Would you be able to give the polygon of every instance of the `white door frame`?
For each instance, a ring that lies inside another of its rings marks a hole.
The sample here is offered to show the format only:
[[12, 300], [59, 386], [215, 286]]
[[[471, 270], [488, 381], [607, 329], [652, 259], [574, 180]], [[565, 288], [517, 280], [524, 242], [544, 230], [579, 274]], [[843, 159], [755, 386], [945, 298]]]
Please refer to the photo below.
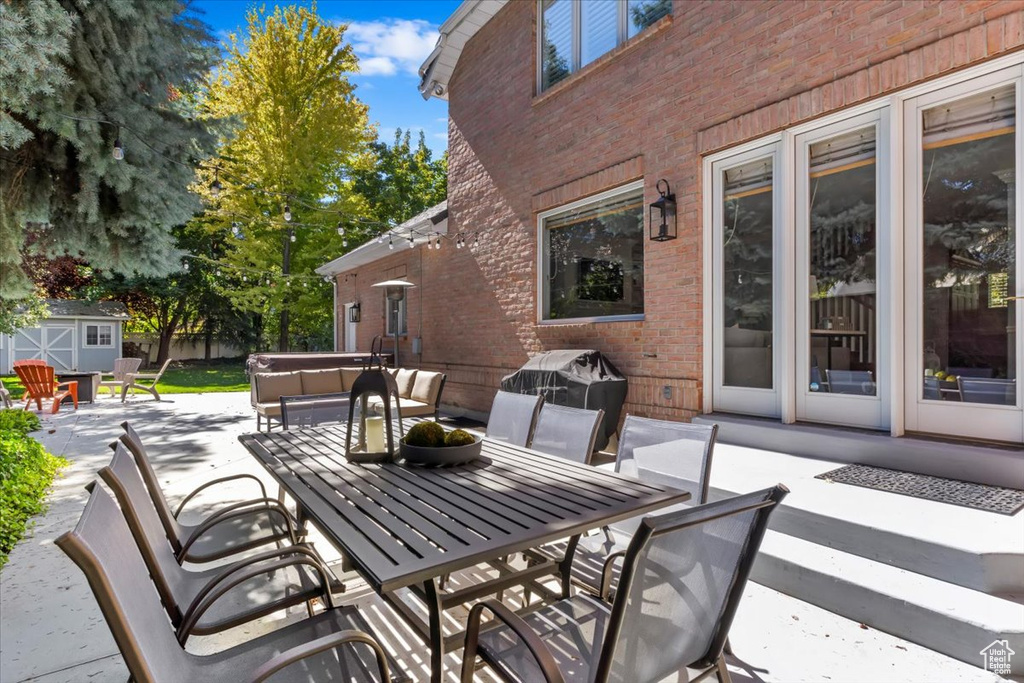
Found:
[[[795, 199], [794, 203], [795, 245], [795, 318], [795, 381], [796, 419], [870, 428], [889, 429], [892, 386], [890, 379], [891, 337], [889, 333], [892, 294], [890, 273], [891, 255], [887, 246], [892, 227], [889, 220], [889, 113], [887, 108], [880, 108], [802, 133], [794, 137], [794, 159]], [[876, 256], [875, 335], [874, 343], [876, 366], [875, 374], [876, 396], [862, 396], [810, 391], [810, 349], [809, 186], [809, 153], [811, 144], [846, 133], [873, 127], [875, 134], [875, 252]]]
[[357, 351], [357, 327], [358, 323], [350, 322], [350, 311], [356, 303], [347, 303], [343, 305], [344, 324], [344, 332], [343, 336], [344, 346], [344, 351], [348, 353], [353, 353]]
[[905, 426], [908, 431], [952, 434], [959, 436], [1006, 441], [1024, 442], [1024, 385], [1021, 375], [1024, 359], [1024, 344], [1020, 343], [1024, 320], [1024, 301], [1019, 300], [1015, 307], [1017, 388], [1017, 406], [1004, 406], [923, 399], [923, 340], [921, 223], [922, 219], [921, 184], [922, 180], [921, 111], [945, 102], [961, 99], [972, 94], [1012, 84], [1016, 87], [1015, 133], [1016, 183], [1014, 214], [1016, 223], [1016, 267], [1017, 297], [1024, 293], [1024, 232], [1021, 227], [1024, 205], [1020, 174], [1024, 166], [1022, 112], [1024, 105], [1022, 82], [1024, 67], [1017, 65], [924, 94], [905, 102], [904, 110], [905, 248], [906, 333], [904, 379]]
[[[705, 347], [712, 349], [712, 380], [710, 394], [715, 407], [735, 412], [784, 417], [780, 397], [785, 393], [782, 380], [783, 349], [790, 348], [786, 326], [782, 324], [785, 286], [786, 239], [783, 233], [784, 220], [779, 171], [784, 146], [777, 140], [772, 142], [743, 150], [734, 155], [720, 159], [707, 166], [706, 187], [712, 188], [712, 209], [705, 216], [705, 241], [712, 246], [711, 253], [711, 331], [704, 336], [711, 343]], [[773, 278], [772, 299], [772, 389], [724, 386], [724, 321], [723, 236], [724, 232], [722, 207], [724, 199], [723, 175], [726, 170], [754, 161], [768, 158], [772, 161], [773, 225], [772, 229], [773, 255], [772, 274]]]

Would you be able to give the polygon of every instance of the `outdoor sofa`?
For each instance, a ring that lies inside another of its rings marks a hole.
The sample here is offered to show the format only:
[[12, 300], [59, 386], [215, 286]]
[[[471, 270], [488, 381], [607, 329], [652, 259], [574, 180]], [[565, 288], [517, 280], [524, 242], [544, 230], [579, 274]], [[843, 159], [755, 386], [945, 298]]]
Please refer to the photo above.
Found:
[[[273, 421], [281, 422], [281, 396], [333, 394], [350, 391], [354, 381], [363, 370], [359, 368], [341, 367], [334, 368], [280, 372], [259, 372], [251, 374], [251, 403], [257, 413], [257, 430], [261, 429], [262, 422], [266, 419], [268, 430]], [[438, 417], [441, 398], [446, 377], [443, 373], [424, 370], [400, 368], [386, 370], [395, 376], [399, 391], [399, 403], [402, 417]], [[369, 404], [374, 405], [375, 399], [371, 399]]]

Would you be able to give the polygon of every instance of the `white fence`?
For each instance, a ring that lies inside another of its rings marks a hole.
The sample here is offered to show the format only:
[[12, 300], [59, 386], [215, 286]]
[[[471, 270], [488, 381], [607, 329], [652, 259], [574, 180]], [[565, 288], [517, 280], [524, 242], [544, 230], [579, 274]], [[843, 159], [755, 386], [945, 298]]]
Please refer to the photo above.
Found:
[[[205, 343], [202, 339], [192, 340], [178, 336], [172, 339], [170, 350], [170, 357], [175, 360], [192, 360], [205, 358]], [[159, 347], [159, 340], [157, 336], [143, 333], [130, 333], [125, 336], [125, 341], [132, 342], [139, 345], [144, 352], [148, 349], [150, 363], [156, 363]], [[213, 341], [211, 345], [211, 358], [236, 358], [246, 355], [245, 351], [232, 345]]]

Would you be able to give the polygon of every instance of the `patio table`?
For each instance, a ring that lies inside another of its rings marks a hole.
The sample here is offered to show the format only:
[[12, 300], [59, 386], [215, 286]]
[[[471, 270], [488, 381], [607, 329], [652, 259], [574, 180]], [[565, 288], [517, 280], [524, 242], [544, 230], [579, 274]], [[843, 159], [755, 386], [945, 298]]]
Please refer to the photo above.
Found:
[[[443, 611], [512, 586], [529, 584], [534, 593], [557, 597], [537, 580], [555, 574], [561, 581], [561, 596], [568, 596], [572, 558], [580, 533], [690, 499], [690, 493], [486, 439], [480, 459], [467, 465], [435, 469], [398, 463], [357, 464], [346, 461], [344, 448], [347, 425], [243, 435], [238, 438], [296, 502], [301, 522], [312, 521], [370, 585], [430, 644], [432, 681], [441, 681], [443, 657], [446, 647], [461, 647], [464, 633], [442, 634]], [[487, 562], [500, 571], [498, 577], [445, 593], [440, 588], [440, 577]], [[571, 538], [564, 558], [552, 559], [531, 551], [544, 543]], [[534, 562], [524, 569], [516, 569], [498, 558], [524, 551]], [[414, 596], [425, 605], [430, 621], [426, 623], [404, 598]]]

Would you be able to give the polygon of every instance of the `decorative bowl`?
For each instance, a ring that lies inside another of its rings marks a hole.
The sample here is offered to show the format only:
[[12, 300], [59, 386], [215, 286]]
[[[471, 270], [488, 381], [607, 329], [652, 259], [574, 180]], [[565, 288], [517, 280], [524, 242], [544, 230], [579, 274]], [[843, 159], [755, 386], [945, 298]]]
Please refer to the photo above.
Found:
[[480, 457], [482, 446], [482, 441], [479, 437], [474, 435], [474, 443], [457, 446], [427, 447], [423, 446], [415, 446], [400, 442], [400, 455], [408, 464], [428, 466], [448, 466], [469, 463]]

